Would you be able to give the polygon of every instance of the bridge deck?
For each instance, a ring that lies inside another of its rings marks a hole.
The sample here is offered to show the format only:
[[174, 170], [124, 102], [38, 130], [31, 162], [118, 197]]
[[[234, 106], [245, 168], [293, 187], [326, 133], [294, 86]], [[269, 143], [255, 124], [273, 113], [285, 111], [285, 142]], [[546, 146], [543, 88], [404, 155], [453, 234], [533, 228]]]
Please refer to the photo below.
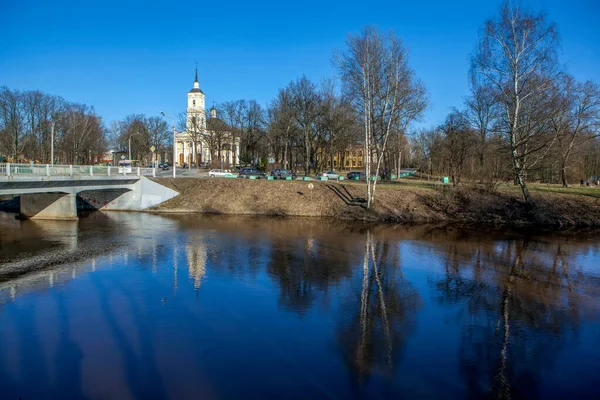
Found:
[[133, 184], [139, 181], [142, 176], [151, 176], [155, 174], [154, 169], [137, 167], [128, 169], [106, 166], [92, 166], [33, 164], [14, 164], [6, 163], [0, 165], [0, 195], [14, 195], [32, 193], [59, 192], [68, 193], [77, 193], [81, 191], [88, 190], [131, 189]]

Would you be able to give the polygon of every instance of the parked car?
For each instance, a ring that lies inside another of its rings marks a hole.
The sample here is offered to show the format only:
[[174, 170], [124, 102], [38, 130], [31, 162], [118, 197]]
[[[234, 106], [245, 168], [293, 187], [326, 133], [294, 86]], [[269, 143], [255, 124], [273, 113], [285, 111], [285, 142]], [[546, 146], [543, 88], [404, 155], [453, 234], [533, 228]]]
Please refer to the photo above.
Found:
[[369, 179], [373, 180], [376, 176], [376, 178], [378, 181], [382, 179], [382, 175], [377, 175], [375, 172], [371, 172], [370, 175], [371, 178]]
[[229, 171], [220, 169], [214, 169], [209, 171], [209, 177], [213, 178], [218, 177], [225, 177], [232, 176], [232, 175]]
[[247, 168], [241, 168], [239, 174], [239, 178], [248, 178], [251, 176], [255, 176], [257, 180], [258, 179], [262, 179], [265, 178], [265, 174], [261, 172], [260, 172], [255, 168], [251, 168], [245, 167]]
[[276, 169], [272, 171], [271, 172], [271, 176], [275, 179], [285, 179], [288, 177], [292, 177], [292, 179], [293, 179], [297, 178], [295, 174], [289, 170], [283, 169]]
[[167, 163], [161, 163], [157, 166], [162, 170], [168, 170], [169, 168], [169, 164]]
[[347, 179], [350, 180], [356, 180], [356, 178], [360, 180], [362, 180], [366, 179], [366, 174], [363, 172], [351, 172], [347, 174]]
[[333, 171], [329, 171], [327, 172], [323, 172], [318, 175], [320, 177], [327, 177], [327, 178], [332, 180], [336, 180], [339, 178], [339, 174]]

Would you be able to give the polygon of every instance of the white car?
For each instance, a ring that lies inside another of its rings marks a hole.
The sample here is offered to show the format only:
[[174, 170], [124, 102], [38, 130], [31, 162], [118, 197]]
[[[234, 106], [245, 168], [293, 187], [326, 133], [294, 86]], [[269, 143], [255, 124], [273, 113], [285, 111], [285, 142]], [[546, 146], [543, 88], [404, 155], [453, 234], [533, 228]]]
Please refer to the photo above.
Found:
[[209, 177], [213, 178], [216, 177], [228, 177], [233, 175], [229, 172], [230, 171], [219, 169], [214, 169], [209, 171]]
[[327, 178], [332, 180], [336, 180], [339, 178], [339, 174], [333, 171], [327, 171], [329, 172], [324, 172], [318, 175], [322, 177], [327, 177]]

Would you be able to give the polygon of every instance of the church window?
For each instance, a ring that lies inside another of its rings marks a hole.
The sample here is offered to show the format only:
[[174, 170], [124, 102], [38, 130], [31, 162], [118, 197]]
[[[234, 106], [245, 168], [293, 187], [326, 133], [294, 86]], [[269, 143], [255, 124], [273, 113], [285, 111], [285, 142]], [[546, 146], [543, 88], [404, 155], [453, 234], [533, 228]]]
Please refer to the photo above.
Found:
[[197, 105], [196, 104], [196, 100], [194, 98], [193, 102], [193, 106]]

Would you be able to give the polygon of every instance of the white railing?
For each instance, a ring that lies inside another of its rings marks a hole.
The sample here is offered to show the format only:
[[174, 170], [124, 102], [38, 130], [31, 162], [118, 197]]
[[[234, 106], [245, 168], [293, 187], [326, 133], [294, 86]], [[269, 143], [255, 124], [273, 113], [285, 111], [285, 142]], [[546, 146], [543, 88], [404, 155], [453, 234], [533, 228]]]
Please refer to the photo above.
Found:
[[76, 177], [86, 176], [155, 176], [155, 168], [132, 167], [130, 172], [126, 169], [121, 168], [114, 166], [67, 165], [31, 164], [24, 164], [4, 163], [0, 165], [0, 176], [78, 176]]

